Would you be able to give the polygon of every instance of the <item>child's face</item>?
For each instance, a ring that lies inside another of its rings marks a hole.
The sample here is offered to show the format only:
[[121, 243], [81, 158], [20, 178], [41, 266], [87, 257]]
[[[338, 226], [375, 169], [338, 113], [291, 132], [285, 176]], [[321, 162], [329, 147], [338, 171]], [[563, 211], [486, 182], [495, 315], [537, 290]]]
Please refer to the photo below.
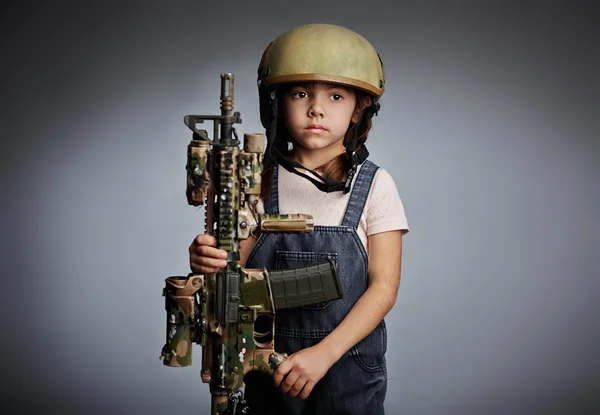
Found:
[[356, 122], [358, 117], [358, 111], [355, 111], [356, 103], [356, 95], [352, 89], [333, 84], [316, 82], [295, 85], [288, 89], [283, 98], [283, 114], [287, 128], [296, 143], [308, 150], [319, 150], [323, 149], [338, 154], [344, 151], [343, 139], [351, 121]]

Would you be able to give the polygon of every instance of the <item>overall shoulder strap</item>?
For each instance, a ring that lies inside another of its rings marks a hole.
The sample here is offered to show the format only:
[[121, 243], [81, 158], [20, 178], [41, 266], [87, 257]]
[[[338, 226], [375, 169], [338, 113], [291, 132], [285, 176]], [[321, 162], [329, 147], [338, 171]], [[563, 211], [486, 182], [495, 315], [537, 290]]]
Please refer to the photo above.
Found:
[[344, 215], [341, 225], [350, 227], [357, 229], [359, 225], [361, 216], [369, 194], [372, 182], [376, 172], [379, 167], [368, 159], [363, 164], [356, 178]]
[[279, 214], [278, 189], [278, 173], [279, 165], [275, 164], [273, 168], [274, 169], [272, 179], [272, 184], [270, 198], [263, 201], [264, 205], [265, 213], [270, 214]]

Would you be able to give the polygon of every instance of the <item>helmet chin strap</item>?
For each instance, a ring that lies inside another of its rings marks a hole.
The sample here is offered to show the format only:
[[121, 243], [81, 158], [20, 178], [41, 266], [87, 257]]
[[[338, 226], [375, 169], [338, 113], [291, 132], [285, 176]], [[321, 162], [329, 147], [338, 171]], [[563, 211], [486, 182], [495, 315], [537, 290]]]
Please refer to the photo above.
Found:
[[[315, 171], [307, 168], [296, 161], [285, 156], [279, 150], [274, 144], [277, 131], [277, 122], [278, 100], [275, 86], [272, 90], [270, 95], [271, 113], [271, 119], [267, 129], [267, 146], [265, 151], [264, 168], [266, 170], [274, 166], [276, 160], [287, 170], [310, 181], [320, 190], [328, 193], [338, 191], [342, 191], [346, 195], [350, 190], [353, 178], [357, 170], [357, 166], [363, 163], [369, 155], [368, 149], [364, 145], [357, 151], [356, 149], [358, 142], [357, 134], [358, 128], [366, 113], [370, 116], [377, 115], [380, 108], [377, 98], [373, 100], [372, 104], [362, 111], [357, 121], [352, 128], [353, 129], [352, 136], [346, 146], [346, 152], [351, 162], [351, 167], [348, 173], [347, 179], [343, 182], [334, 182], [322, 176]], [[299, 169], [310, 172], [311, 176], [297, 169]]]
[[[296, 161], [285, 157], [278, 149], [274, 148], [276, 154], [277, 160], [284, 168], [290, 172], [305, 178], [310, 181], [320, 190], [328, 193], [338, 191], [343, 191], [345, 194], [349, 192], [353, 177], [356, 171], [357, 165], [365, 161], [369, 154], [366, 146], [364, 146], [352, 155], [353, 164], [349, 172], [347, 180], [344, 182], [335, 182], [325, 178], [315, 171], [305, 167]], [[297, 169], [301, 169], [310, 172], [311, 176]], [[314, 179], [316, 176], [319, 180]]]
[[276, 86], [271, 90], [270, 97], [271, 115], [271, 119], [266, 132], [267, 138], [267, 144], [264, 155], [263, 167], [265, 171], [272, 167], [275, 163], [275, 158], [272, 153], [274, 145], [275, 138], [277, 133], [277, 128], [278, 106], [277, 88]]

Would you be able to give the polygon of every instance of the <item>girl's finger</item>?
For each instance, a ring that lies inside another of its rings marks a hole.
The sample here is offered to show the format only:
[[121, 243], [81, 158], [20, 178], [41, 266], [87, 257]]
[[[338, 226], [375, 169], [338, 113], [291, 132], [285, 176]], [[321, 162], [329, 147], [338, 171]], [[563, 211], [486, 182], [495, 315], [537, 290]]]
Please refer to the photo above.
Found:
[[296, 371], [291, 371], [285, 378], [283, 382], [282, 383], [280, 388], [283, 393], [288, 393], [297, 382], [300, 377], [300, 374]]
[[223, 250], [207, 246], [199, 246], [195, 253], [200, 256], [209, 257], [217, 259], [223, 259], [227, 258], [227, 252]]
[[307, 383], [308, 380], [304, 377], [300, 377], [294, 384], [289, 393], [290, 396], [295, 397], [301, 392]]
[[293, 367], [289, 359], [284, 361], [277, 367], [277, 368], [273, 376], [273, 382], [276, 387], [278, 387], [283, 379], [289, 372]]
[[194, 241], [194, 244], [201, 245], [216, 246], [217, 241], [215, 237], [211, 235], [203, 234], [197, 235]]
[[307, 399], [315, 385], [315, 383], [311, 382], [307, 382], [304, 386], [301, 393], [299, 394], [299, 398], [303, 399]]
[[227, 262], [225, 260], [221, 259], [213, 258], [205, 256], [202, 256], [198, 257], [194, 257], [193, 262], [199, 266], [201, 266], [220, 269], [226, 266], [227, 266]]

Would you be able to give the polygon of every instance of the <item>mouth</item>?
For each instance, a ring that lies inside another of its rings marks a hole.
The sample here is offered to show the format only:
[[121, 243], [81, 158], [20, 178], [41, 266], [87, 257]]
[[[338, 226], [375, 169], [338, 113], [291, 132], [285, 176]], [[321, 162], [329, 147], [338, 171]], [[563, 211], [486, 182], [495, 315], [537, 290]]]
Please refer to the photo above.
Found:
[[312, 132], [325, 131], [327, 131], [326, 128], [319, 124], [310, 124], [306, 129]]

